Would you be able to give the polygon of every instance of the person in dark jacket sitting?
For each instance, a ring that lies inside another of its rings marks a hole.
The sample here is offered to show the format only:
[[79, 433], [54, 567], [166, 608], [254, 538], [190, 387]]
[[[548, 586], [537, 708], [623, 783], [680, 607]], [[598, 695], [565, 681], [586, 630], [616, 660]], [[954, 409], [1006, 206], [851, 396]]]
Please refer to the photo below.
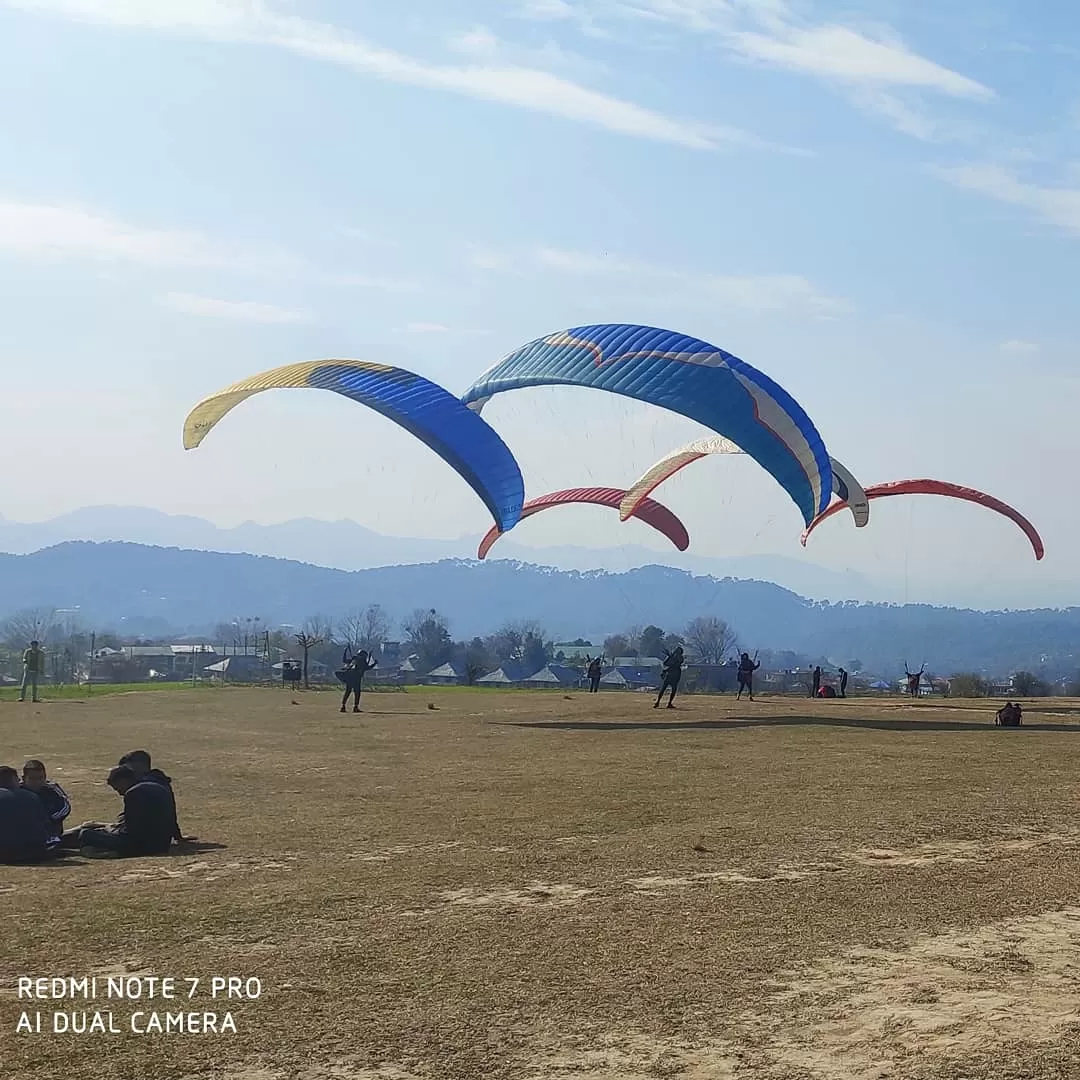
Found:
[[71, 812], [70, 802], [65, 792], [56, 782], [48, 780], [45, 764], [36, 758], [24, 762], [21, 787], [34, 793], [44, 805], [49, 821], [50, 838], [55, 842], [62, 835], [64, 822]]
[[192, 837], [185, 838], [182, 834], [178, 823], [175, 796], [173, 791], [171, 778], [162, 771], [151, 767], [151, 755], [146, 750], [135, 750], [123, 755], [117, 765], [130, 767], [139, 781], [143, 780], [160, 784], [167, 789], [172, 805], [172, 811], [174, 823], [173, 838], [178, 844], [196, 838]]
[[115, 766], [109, 773], [107, 783], [124, 799], [124, 810], [116, 823], [104, 827], [87, 825], [65, 833], [62, 839], [63, 847], [80, 847], [85, 855], [95, 857], [154, 855], [167, 853], [172, 842], [175, 823], [175, 806], [168, 788], [162, 784], [146, 778], [140, 779], [129, 765]]
[[50, 850], [49, 821], [44, 805], [35, 793], [19, 787], [19, 773], [12, 766], [0, 766], [0, 863], [6, 864], [36, 862], [46, 857]]
[[995, 717], [995, 724], [1002, 726], [1021, 726], [1022, 722], [1022, 708], [1018, 703], [1014, 703], [1010, 701], [998, 711]]

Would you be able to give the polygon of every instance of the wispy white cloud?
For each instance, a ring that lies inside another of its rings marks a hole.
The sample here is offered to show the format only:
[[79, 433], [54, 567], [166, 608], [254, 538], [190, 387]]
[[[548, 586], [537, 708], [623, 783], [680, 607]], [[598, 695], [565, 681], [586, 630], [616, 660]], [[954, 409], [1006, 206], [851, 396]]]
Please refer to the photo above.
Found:
[[993, 91], [974, 80], [915, 53], [897, 38], [871, 38], [847, 26], [830, 25], [802, 28], [786, 24], [775, 26], [772, 32], [735, 32], [728, 37], [730, 47], [747, 59], [758, 60], [786, 69], [854, 85], [873, 86], [910, 87], [936, 91], [949, 96], [988, 101], [995, 96]]
[[313, 316], [308, 312], [292, 310], [253, 301], [231, 301], [179, 292], [170, 292], [159, 298], [160, 305], [180, 313], [202, 317], [220, 318], [268, 324], [288, 324], [310, 322]]
[[[606, 15], [637, 20], [711, 38], [738, 59], [821, 79], [844, 88], [861, 109], [884, 116], [896, 129], [923, 140], [941, 136], [940, 125], [897, 96], [897, 92], [921, 91], [980, 103], [994, 99], [994, 91], [976, 80], [917, 53], [886, 25], [868, 29], [836, 22], [816, 23], [798, 16], [786, 0], [574, 0], [558, 0], [558, 17], [585, 20]], [[539, 6], [534, 17], [544, 18], [544, 5]]]
[[443, 324], [428, 322], [413, 322], [408, 324], [404, 328], [405, 332], [415, 334], [444, 334], [450, 332], [450, 327]]
[[760, 315], [785, 312], [827, 317], [834, 317], [851, 309], [850, 303], [844, 299], [822, 293], [805, 276], [790, 274], [769, 274], [765, 275], [708, 275], [700, 278], [700, 287], [705, 294], [715, 299], [718, 304]]
[[451, 37], [447, 43], [451, 50], [491, 65], [528, 67], [566, 75], [576, 75], [594, 78], [607, 73], [607, 69], [593, 57], [586, 57], [565, 48], [557, 42], [550, 39], [540, 46], [522, 46], [510, 43], [502, 39], [486, 26], [479, 25]]
[[475, 269], [487, 271], [509, 271], [513, 269], [514, 261], [508, 254], [490, 248], [476, 245], [467, 245], [465, 257], [466, 264]]
[[[24, 258], [97, 264], [99, 273], [120, 274], [125, 266], [164, 270], [185, 268], [217, 271], [251, 277], [300, 277], [326, 285], [398, 293], [415, 293], [423, 290], [419, 281], [382, 273], [335, 274], [323, 271], [285, 252], [244, 249], [191, 230], [147, 227], [122, 220], [110, 214], [74, 205], [32, 203], [0, 200], [0, 250]], [[249, 315], [236, 314], [232, 317], [257, 317], [257, 305]]]
[[1042, 222], [1080, 235], [1080, 188], [1042, 186], [1021, 180], [1014, 172], [996, 164], [967, 164], [958, 166], [932, 167], [931, 171], [954, 186], [1001, 202], [1028, 210]]
[[644, 265], [607, 254], [595, 254], [544, 247], [539, 247], [534, 254], [536, 262], [543, 266], [566, 272], [584, 274], [657, 272]]
[[314, 59], [338, 64], [375, 78], [492, 101], [535, 112], [544, 113], [629, 136], [680, 145], [691, 149], [709, 150], [734, 141], [755, 144], [755, 138], [735, 129], [697, 124], [592, 89], [548, 71], [513, 64], [475, 63], [464, 66], [449, 66], [425, 61], [367, 42], [334, 26], [283, 13], [265, 0], [9, 0], [0, 0], [2, 4], [40, 13], [125, 28], [185, 35], [220, 42], [236, 42], [276, 47]]
[[[263, 257], [230, 249], [196, 232], [138, 226], [124, 222], [110, 215], [76, 206], [0, 201], [0, 249], [24, 256], [104, 261], [154, 267], [198, 267], [251, 270], [266, 266]], [[285, 257], [267, 256], [268, 262], [285, 265]]]
[[341, 233], [345, 236], [358, 241], [366, 246], [382, 248], [392, 248], [398, 246], [394, 240], [367, 228], [355, 226], [347, 226], [341, 229]]
[[479, 56], [493, 56], [498, 50], [500, 43], [498, 37], [485, 26], [477, 26], [470, 30], [457, 35], [451, 38], [450, 45], [455, 50], [468, 55]]
[[421, 291], [422, 287], [418, 282], [405, 278], [398, 278], [379, 275], [346, 275], [335, 282], [341, 286], [390, 292], [409, 293]]
[[757, 274], [737, 275], [681, 270], [644, 261], [629, 259], [610, 253], [591, 253], [543, 246], [522, 258], [538, 269], [566, 275], [622, 278], [629, 284], [652, 291], [669, 287], [683, 298], [716, 307], [724, 307], [757, 316], [778, 313], [833, 317], [851, 309], [847, 300], [823, 292], [804, 276], [793, 274]]
[[434, 335], [487, 336], [491, 334], [492, 330], [481, 328], [456, 327], [434, 322], [424, 322], [420, 321], [409, 323], [395, 332], [419, 335]]
[[1040, 347], [1037, 343], [1021, 340], [1012, 339], [1001, 343], [998, 349], [1004, 354], [1015, 357], [1032, 356], [1040, 351]]
[[895, 94], [880, 89], [867, 87], [854, 90], [852, 94], [852, 101], [863, 111], [884, 117], [894, 128], [902, 133], [927, 142], [937, 141], [943, 134], [941, 123], [923, 110], [918, 110], [910, 106]]
[[542, 20], [564, 20], [576, 18], [577, 14], [573, 6], [565, 0], [524, 0], [521, 6], [520, 12], [524, 17]]

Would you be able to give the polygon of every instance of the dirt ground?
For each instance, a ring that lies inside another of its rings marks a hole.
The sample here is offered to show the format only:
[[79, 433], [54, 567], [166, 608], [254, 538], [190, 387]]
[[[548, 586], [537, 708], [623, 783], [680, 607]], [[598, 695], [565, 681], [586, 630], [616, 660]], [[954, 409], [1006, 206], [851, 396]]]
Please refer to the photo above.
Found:
[[[363, 715], [340, 715], [331, 694], [230, 689], [0, 707], [0, 762], [43, 757], [74, 803], [72, 821], [112, 818], [120, 804], [103, 779], [122, 751], [144, 746], [175, 780], [182, 828], [207, 844], [194, 853], [139, 860], [69, 860], [35, 868], [0, 867], [0, 1066], [5, 1077], [219, 1080], [480, 1080], [733, 1080], [1048, 1080], [1080, 1077], [1080, 703], [1054, 699], [1029, 706], [1022, 730], [994, 728], [991, 703], [685, 698], [677, 711], [653, 711], [644, 694], [428, 690], [368, 695]], [[98, 977], [97, 999], [19, 999], [19, 977]], [[154, 1014], [230, 1017], [236, 1032], [141, 1034]], [[176, 999], [108, 999], [107, 978], [174, 977]], [[55, 1034], [55, 1015], [98, 1011], [121, 1033]], [[245, 979], [252, 999], [212, 995], [212, 977]], [[43, 1030], [18, 1032], [23, 1013]]]

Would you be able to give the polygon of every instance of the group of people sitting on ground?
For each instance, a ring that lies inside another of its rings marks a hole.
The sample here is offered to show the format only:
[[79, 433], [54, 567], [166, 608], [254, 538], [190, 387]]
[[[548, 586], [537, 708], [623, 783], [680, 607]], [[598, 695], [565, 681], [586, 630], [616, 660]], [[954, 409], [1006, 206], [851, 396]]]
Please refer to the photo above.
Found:
[[176, 804], [170, 777], [152, 766], [150, 753], [142, 749], [125, 754], [107, 776], [107, 783], [123, 800], [123, 809], [114, 823], [86, 822], [65, 832], [64, 823], [71, 813], [70, 799], [58, 783], [48, 779], [45, 764], [36, 758], [26, 762], [21, 776], [12, 766], [0, 766], [0, 863], [37, 863], [62, 851], [79, 850], [85, 857], [100, 858], [166, 854], [174, 842], [181, 843], [195, 839], [182, 835], [177, 818]]
[[1006, 726], [1020, 726], [1022, 723], [1022, 708], [1020, 704], [1010, 701], [995, 713], [995, 725]]

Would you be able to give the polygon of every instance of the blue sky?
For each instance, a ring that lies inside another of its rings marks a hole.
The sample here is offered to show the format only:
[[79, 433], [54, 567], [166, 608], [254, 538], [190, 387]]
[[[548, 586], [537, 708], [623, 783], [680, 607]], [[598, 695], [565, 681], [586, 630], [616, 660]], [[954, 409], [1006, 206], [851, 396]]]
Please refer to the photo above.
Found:
[[[812, 415], [830, 450], [867, 484], [918, 475], [976, 485], [1018, 505], [1042, 530], [1049, 554], [1036, 568], [1021, 534], [984, 512], [931, 500], [879, 503], [865, 531], [837, 517], [801, 552], [799, 512], [754, 462], [723, 458], [696, 465], [657, 493], [685, 519], [700, 554], [778, 552], [905, 583], [913, 597], [1080, 603], [1079, 509], [1068, 481], [1077, 454], [1080, 186], [1080, 8], [1065, 3], [778, 0], [281, 0], [0, 0], [0, 89], [8, 105], [0, 132], [0, 268], [5, 457], [35, 462], [29, 472], [10, 468], [2, 514], [29, 521], [93, 502], [140, 504], [230, 522], [348, 516], [385, 533], [450, 537], [487, 529], [484, 507], [448, 468], [390, 423], [326, 394], [270, 394], [236, 411], [195, 454], [180, 449], [182, 416], [199, 397], [235, 379], [282, 362], [345, 354], [406, 365], [458, 392], [502, 354], [539, 335], [581, 322], [632, 321], [683, 329], [731, 350], [784, 384]], [[660, 455], [701, 430], [647, 406], [559, 389], [508, 395], [484, 411], [520, 457], [530, 494], [584, 482], [624, 486]], [[543, 515], [520, 527], [521, 543], [656, 544], [646, 528], [593, 509]]]

